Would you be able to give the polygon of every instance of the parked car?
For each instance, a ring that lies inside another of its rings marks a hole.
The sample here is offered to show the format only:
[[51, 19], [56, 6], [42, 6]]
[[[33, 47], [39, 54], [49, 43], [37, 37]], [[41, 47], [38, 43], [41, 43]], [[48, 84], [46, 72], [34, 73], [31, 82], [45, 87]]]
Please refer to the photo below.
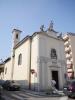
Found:
[[2, 86], [5, 82], [5, 80], [0, 80], [0, 85]]
[[66, 82], [63, 87], [63, 91], [67, 96], [67, 92], [68, 86], [69, 85], [71, 81], [69, 80], [67, 81]]
[[2, 94], [2, 89], [3, 89], [1, 85], [0, 86], [0, 98]]
[[2, 85], [3, 85], [5, 81], [4, 80], [0, 80], [0, 100], [1, 98], [1, 97], [3, 89]]
[[19, 90], [20, 89], [20, 85], [15, 81], [12, 81], [8, 80], [4, 82], [6, 83], [3, 84], [3, 88], [7, 90]]
[[75, 79], [67, 81], [63, 88], [64, 92], [65, 93], [70, 97], [75, 97]]

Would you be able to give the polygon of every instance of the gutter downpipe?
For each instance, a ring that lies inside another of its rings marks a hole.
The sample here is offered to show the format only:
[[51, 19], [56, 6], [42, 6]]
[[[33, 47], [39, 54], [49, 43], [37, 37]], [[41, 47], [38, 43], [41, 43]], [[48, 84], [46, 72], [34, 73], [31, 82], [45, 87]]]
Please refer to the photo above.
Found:
[[11, 73], [11, 80], [13, 80], [13, 76], [14, 70], [14, 58], [15, 54], [14, 51], [15, 53], [14, 49], [15, 48], [13, 48], [11, 56], [11, 62], [12, 66]]

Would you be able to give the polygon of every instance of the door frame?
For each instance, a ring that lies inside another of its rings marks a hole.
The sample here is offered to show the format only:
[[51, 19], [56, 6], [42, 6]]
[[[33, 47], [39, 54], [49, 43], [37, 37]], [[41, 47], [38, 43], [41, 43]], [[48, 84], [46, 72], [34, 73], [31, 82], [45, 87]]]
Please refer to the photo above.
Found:
[[[52, 72], [54, 71], [57, 72], [57, 80], [58, 82], [56, 82], [57, 86], [56, 88], [59, 89], [59, 72], [60, 71], [52, 69], [51, 72], [51, 79], [53, 80]], [[55, 79], [55, 81], [56, 81], [56, 80]]]

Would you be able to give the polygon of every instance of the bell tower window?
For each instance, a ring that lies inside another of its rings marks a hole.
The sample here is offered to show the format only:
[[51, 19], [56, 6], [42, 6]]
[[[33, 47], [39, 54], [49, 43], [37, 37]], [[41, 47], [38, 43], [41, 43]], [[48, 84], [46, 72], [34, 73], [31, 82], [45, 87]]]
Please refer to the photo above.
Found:
[[7, 66], [5, 69], [5, 75], [7, 72]]
[[18, 39], [18, 34], [16, 34], [16, 39]]

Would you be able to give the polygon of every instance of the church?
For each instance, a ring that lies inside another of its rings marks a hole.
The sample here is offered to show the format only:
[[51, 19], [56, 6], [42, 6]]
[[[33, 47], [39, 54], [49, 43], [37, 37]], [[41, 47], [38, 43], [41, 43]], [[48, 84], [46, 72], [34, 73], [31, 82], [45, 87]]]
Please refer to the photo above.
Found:
[[65, 55], [64, 42], [60, 35], [59, 37], [57, 32], [53, 29], [53, 25], [52, 20], [47, 30], [45, 32], [44, 29], [44, 25], [41, 26], [39, 32], [34, 32], [30, 37], [29, 35], [24, 38], [20, 41], [20, 35], [22, 31], [21, 31], [17, 29], [13, 29], [12, 33], [13, 43], [12, 41], [12, 46], [11, 57], [7, 58], [4, 62], [4, 70], [3, 79], [6, 80], [15, 80], [21, 84], [21, 87], [34, 90], [37, 91], [43, 91], [49, 88], [51, 84], [51, 80], [55, 80], [56, 82], [56, 87], [57, 89], [61, 89], [62, 88], [64, 83], [65, 83], [66, 77], [66, 60]]

